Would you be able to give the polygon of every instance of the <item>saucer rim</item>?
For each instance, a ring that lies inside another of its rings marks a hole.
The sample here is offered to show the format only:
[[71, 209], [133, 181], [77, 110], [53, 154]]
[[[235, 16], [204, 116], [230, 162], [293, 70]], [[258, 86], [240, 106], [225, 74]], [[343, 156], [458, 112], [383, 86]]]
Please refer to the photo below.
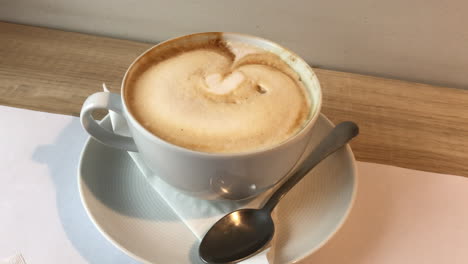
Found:
[[[302, 261], [309, 256], [315, 253], [331, 240], [342, 228], [347, 219], [348, 219], [351, 212], [354, 207], [358, 189], [358, 176], [357, 165], [354, 153], [348, 143], [346, 146], [346, 154], [350, 156], [352, 173], [354, 182], [351, 196], [350, 203], [345, 213], [340, 220], [333, 231], [324, 239], [316, 246], [307, 252], [293, 259], [290, 264], [296, 263]], [[318, 118], [323, 118], [331, 127], [335, 127], [335, 124], [322, 113], [320, 113]]]
[[[352, 172], [353, 182], [352, 192], [349, 205], [344, 214], [332, 232], [317, 245], [306, 252], [296, 257], [289, 262], [289, 264], [296, 263], [302, 261], [317, 251], [330, 241], [341, 229], [348, 218], [351, 212], [354, 207], [358, 189], [358, 178], [357, 166], [355, 156], [349, 144], [346, 144], [346, 155], [348, 155], [351, 162], [350, 165], [351, 169], [348, 171]], [[85, 200], [84, 189], [82, 178], [82, 172], [84, 156], [90, 144], [94, 143], [101, 144], [101, 143], [92, 141], [92, 137], [88, 137], [80, 154], [77, 172], [78, 189], [81, 202], [88, 216], [93, 224], [97, 229], [110, 243], [129, 256], [145, 264], [155, 264], [150, 262], [128, 250], [104, 231], [100, 224], [97, 222]], [[334, 123], [330, 120], [322, 113], [320, 113], [317, 119], [322, 118], [326, 121], [326, 123], [332, 127], [335, 127]], [[107, 115], [99, 122], [104, 122], [111, 118]], [[120, 150], [116, 149], [116, 151], [124, 151]]]

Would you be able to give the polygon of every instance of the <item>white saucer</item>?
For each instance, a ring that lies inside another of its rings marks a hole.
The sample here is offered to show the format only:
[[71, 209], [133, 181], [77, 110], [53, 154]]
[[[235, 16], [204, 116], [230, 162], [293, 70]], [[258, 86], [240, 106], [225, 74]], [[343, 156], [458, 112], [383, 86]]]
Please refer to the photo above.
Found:
[[[80, 196], [88, 214], [101, 233], [114, 245], [132, 257], [145, 263], [202, 263], [198, 257], [198, 241], [186, 226], [182, 223], [145, 179], [126, 152], [107, 147], [90, 138], [85, 145], [81, 156], [78, 175]], [[280, 203], [277, 209], [276, 235], [278, 246], [275, 257], [275, 263], [296, 263], [314, 252], [327, 242], [341, 226], [348, 215], [354, 201], [357, 185], [356, 164], [349, 145], [326, 159], [301, 181]], [[322, 115], [315, 126], [312, 140], [306, 151], [310, 151], [317, 143], [332, 128], [332, 124]], [[110, 127], [109, 119], [105, 118], [103, 124]]]

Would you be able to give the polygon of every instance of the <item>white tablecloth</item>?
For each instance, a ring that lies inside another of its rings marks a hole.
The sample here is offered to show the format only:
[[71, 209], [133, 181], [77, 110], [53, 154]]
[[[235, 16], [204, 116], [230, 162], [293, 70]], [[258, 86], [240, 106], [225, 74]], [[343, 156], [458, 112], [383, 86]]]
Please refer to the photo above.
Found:
[[[138, 263], [115, 248], [100, 234], [88, 218], [80, 201], [77, 185], [76, 172], [80, 153], [87, 136], [76, 117], [45, 113], [0, 106], [0, 259], [21, 253], [28, 264], [73, 263], [96, 263], [101, 264]], [[307, 259], [304, 263], [324, 264], [425, 263], [468, 264], [468, 205], [468, 178], [417, 171], [370, 163], [358, 162], [359, 176], [359, 189], [355, 206], [344, 226], [328, 244]]]

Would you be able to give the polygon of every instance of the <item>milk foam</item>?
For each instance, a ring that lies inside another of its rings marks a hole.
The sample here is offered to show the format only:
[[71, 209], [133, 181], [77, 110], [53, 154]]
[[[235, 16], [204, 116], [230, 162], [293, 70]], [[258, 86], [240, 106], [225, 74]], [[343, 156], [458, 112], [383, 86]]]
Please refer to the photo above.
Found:
[[243, 152], [266, 148], [281, 143], [299, 131], [307, 119], [310, 107], [305, 88], [296, 73], [285, 64], [278, 56], [256, 47], [242, 43], [226, 43], [231, 55], [221, 49], [211, 48], [200, 48], [181, 52], [147, 67], [128, 87], [127, 100], [130, 111], [143, 126], [157, 136], [171, 143], [197, 151], [223, 153]]

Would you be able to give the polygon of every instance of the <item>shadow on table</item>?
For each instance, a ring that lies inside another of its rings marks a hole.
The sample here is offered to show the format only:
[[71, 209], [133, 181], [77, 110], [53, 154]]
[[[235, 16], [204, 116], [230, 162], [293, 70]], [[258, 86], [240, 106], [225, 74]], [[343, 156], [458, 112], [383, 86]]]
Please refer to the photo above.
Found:
[[79, 120], [74, 118], [62, 132], [53, 145], [46, 145], [38, 147], [33, 155], [33, 160], [40, 163], [47, 164], [51, 173], [52, 178], [55, 185], [58, 213], [64, 230], [68, 238], [76, 249], [87, 262], [99, 264], [111, 263], [115, 264], [122, 263], [138, 263], [115, 248], [102, 236], [94, 226], [88, 217], [80, 200], [77, 183], [77, 169], [81, 150], [87, 137], [86, 133], [82, 129]]

